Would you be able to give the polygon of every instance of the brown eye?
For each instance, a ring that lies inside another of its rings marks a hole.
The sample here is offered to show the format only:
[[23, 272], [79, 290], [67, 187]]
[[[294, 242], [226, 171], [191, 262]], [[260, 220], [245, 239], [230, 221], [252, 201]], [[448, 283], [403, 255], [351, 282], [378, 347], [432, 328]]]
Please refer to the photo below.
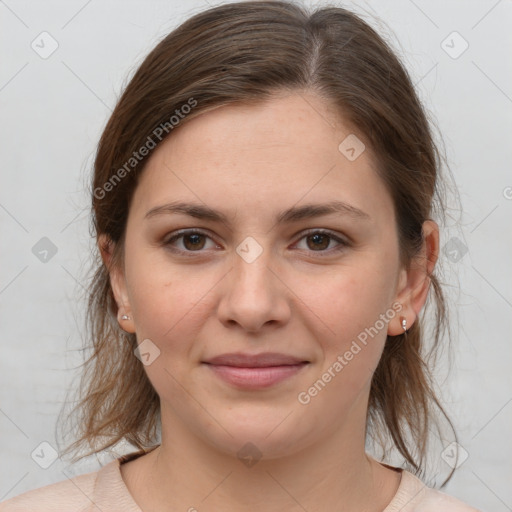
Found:
[[[333, 233], [329, 231], [317, 230], [311, 230], [304, 235], [300, 240], [306, 240], [306, 251], [319, 253], [319, 256], [327, 255], [344, 249], [350, 245], [349, 243]], [[334, 247], [330, 247], [334, 241]]]
[[193, 250], [202, 249], [204, 246], [204, 235], [197, 233], [182, 235], [183, 240], [183, 244], [187, 250]]
[[[217, 246], [208, 234], [195, 230], [185, 230], [177, 233], [162, 244], [174, 252], [186, 255], [190, 255], [190, 253], [199, 252], [205, 252], [207, 248], [212, 248], [212, 246], [207, 247], [207, 240], [211, 240], [213, 247]], [[181, 245], [178, 243], [181, 239]]]
[[316, 250], [320, 249], [320, 250], [328, 248], [330, 241], [330, 236], [322, 233], [315, 233], [317, 234], [310, 235], [306, 238], [312, 243], [308, 243], [308, 247], [312, 249], [312, 250]]

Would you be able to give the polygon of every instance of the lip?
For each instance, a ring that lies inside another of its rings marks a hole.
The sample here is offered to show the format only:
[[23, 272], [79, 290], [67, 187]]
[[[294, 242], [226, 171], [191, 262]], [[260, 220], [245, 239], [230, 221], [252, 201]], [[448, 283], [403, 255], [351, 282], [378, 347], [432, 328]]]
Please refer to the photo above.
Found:
[[268, 352], [254, 355], [241, 353], [222, 354], [203, 362], [215, 375], [231, 385], [246, 389], [258, 389], [267, 388], [285, 380], [295, 375], [303, 369], [310, 362], [303, 359], [284, 354]]
[[291, 365], [295, 365], [300, 363], [309, 362], [301, 358], [280, 353], [268, 352], [257, 354], [249, 354], [239, 352], [235, 353], [229, 353], [218, 355], [204, 362], [208, 364], [238, 367], [255, 368]]

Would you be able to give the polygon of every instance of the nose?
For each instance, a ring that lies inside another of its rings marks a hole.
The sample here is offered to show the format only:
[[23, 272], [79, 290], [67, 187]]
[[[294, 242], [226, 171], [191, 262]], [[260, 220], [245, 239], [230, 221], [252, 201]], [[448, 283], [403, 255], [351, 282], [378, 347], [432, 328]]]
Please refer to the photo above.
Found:
[[291, 293], [276, 269], [270, 253], [270, 249], [264, 249], [255, 260], [245, 258], [237, 253], [233, 254], [233, 267], [223, 280], [220, 289], [221, 297], [217, 311], [220, 320], [227, 328], [237, 326], [244, 331], [255, 333], [270, 328], [276, 328], [285, 324], [290, 319], [290, 301]]

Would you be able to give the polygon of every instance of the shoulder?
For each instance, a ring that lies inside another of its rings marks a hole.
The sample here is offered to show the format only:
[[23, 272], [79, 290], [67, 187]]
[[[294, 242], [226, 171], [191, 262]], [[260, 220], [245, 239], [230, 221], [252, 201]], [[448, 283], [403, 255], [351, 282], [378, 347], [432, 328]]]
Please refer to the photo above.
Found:
[[116, 459], [105, 465], [98, 471], [77, 476], [43, 487], [26, 492], [8, 500], [0, 503], [0, 512], [89, 512], [101, 510], [107, 512], [115, 509], [118, 505], [124, 512], [140, 512], [128, 491], [121, 476], [120, 467], [121, 459]]
[[99, 471], [81, 475], [36, 489], [26, 492], [8, 500], [0, 503], [0, 512], [12, 512], [31, 511], [35, 512], [58, 511], [86, 511], [91, 502], [89, 498], [94, 496], [94, 490]]
[[455, 512], [482, 512], [477, 509], [452, 496], [445, 493], [428, 487], [418, 478], [410, 472], [403, 470], [402, 475], [402, 480], [395, 496], [384, 512]]

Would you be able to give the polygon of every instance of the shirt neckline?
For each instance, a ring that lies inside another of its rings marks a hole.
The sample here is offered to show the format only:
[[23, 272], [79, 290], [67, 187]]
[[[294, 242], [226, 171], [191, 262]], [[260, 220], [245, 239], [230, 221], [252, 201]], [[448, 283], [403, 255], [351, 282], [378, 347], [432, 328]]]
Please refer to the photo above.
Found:
[[[99, 471], [95, 491], [97, 500], [105, 505], [111, 504], [112, 496], [115, 495], [115, 503], [116, 507], [121, 508], [126, 512], [142, 512], [142, 510], [137, 504], [134, 498], [131, 494], [122, 477], [120, 466], [125, 463], [144, 455], [156, 448], [156, 446], [148, 450], [142, 450], [121, 456], [102, 467]], [[401, 472], [401, 477], [399, 485], [395, 494], [383, 512], [398, 512], [407, 504], [417, 499], [424, 493], [426, 486], [421, 480], [411, 473], [403, 468], [399, 468], [377, 461], [385, 467]]]

